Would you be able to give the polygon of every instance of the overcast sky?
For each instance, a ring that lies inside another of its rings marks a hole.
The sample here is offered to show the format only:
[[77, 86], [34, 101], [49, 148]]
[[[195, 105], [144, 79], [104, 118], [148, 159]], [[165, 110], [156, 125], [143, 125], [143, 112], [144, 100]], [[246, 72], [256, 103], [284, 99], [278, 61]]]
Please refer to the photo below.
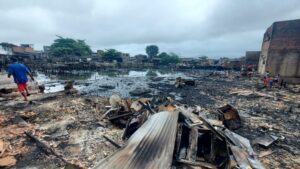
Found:
[[56, 37], [56, 35], [78, 39], [83, 39], [91, 46], [93, 50], [114, 48], [132, 54], [145, 53], [145, 46], [151, 44], [155, 44], [159, 46], [161, 52], [174, 52], [183, 57], [195, 57], [205, 55], [216, 58], [225, 56], [228, 57], [239, 57], [244, 55], [246, 50], [260, 50], [263, 34], [267, 28], [275, 21], [295, 19], [300, 19], [300, 0], [265, 0], [0, 0], [0, 42], [9, 42], [18, 44], [23, 43], [27, 43], [34, 44], [36, 49], [41, 49], [43, 45], [50, 45]]

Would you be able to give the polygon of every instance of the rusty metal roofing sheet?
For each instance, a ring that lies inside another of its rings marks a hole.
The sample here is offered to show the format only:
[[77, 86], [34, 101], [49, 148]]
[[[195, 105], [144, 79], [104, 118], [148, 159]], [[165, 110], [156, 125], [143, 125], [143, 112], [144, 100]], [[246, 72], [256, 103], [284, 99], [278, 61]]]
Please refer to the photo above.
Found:
[[126, 146], [115, 153], [111, 156], [103, 160], [97, 165], [93, 169], [166, 169], [171, 168], [171, 166], [176, 137], [178, 114], [178, 112], [169, 112], [165, 111], [152, 115], [130, 138]]

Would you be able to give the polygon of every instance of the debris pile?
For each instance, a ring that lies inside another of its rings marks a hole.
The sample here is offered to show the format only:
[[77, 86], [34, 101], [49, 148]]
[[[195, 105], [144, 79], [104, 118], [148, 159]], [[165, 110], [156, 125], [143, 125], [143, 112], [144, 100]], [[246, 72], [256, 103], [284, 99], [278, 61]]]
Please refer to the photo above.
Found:
[[196, 81], [194, 80], [188, 79], [184, 79], [180, 77], [178, 77], [177, 79], [176, 77], [175, 84], [176, 89], [177, 88], [181, 88], [185, 86], [186, 85], [191, 86], [195, 86], [196, 85]]
[[[120, 98], [117, 94], [110, 97], [111, 98], [79, 95], [72, 86], [73, 82], [67, 83], [64, 92], [41, 94], [37, 92], [31, 96], [31, 102], [27, 103], [12, 97], [14, 93], [0, 95], [0, 167], [11, 168], [43, 168], [52, 169], [69, 167], [74, 168], [161, 168], [183, 169], [200, 168], [263, 168], [261, 161], [266, 168], [297, 168], [300, 163], [299, 130], [300, 122], [299, 113], [300, 108], [298, 90], [299, 86], [288, 86], [289, 88], [280, 89], [276, 87], [271, 89], [256, 87], [256, 79], [230, 78], [222, 75], [218, 76], [194, 76], [195, 84], [185, 83], [178, 89], [174, 84], [175, 78], [149, 85], [151, 90], [156, 88], [159, 93], [145, 91], [143, 87], [138, 88], [135, 94], [150, 98]], [[100, 87], [110, 90], [108, 85]]]
[[[218, 109], [220, 120], [216, 119], [207, 119], [202, 117], [201, 112], [198, 112], [199, 116], [194, 113], [199, 110], [185, 106], [168, 99], [162, 104], [150, 99], [140, 99], [134, 102], [123, 100], [113, 95], [110, 100], [119, 100], [118, 108], [108, 112], [104, 115], [115, 124], [116, 120], [120, 123], [126, 124], [123, 136], [123, 140], [129, 138], [126, 145], [122, 147], [114, 154], [100, 161], [94, 168], [97, 169], [110, 169], [114, 168], [135, 169], [141, 168], [148, 169], [154, 168], [161, 169], [169, 168], [196, 167], [216, 169], [217, 168], [254, 168], [261, 169], [265, 167], [257, 160], [257, 155], [252, 148], [249, 140], [237, 134], [226, 128], [236, 129], [240, 127], [241, 123], [240, 118], [236, 109], [230, 105], [227, 105]], [[214, 120], [214, 123], [209, 122]]]

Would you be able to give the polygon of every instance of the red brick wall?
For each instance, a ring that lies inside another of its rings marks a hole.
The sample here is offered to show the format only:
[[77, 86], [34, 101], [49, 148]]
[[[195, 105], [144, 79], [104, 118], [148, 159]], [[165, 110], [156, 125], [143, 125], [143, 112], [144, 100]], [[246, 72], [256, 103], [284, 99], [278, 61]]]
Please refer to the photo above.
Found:
[[[279, 22], [275, 22], [272, 26], [268, 28], [264, 36], [264, 42], [263, 40], [259, 67], [259, 72], [263, 74], [266, 69], [273, 75], [279, 74], [285, 78], [300, 78], [300, 19], [298, 20], [287, 21]], [[266, 64], [262, 64], [262, 62], [265, 58]]]
[[272, 25], [272, 29], [271, 36], [269, 43], [264, 42], [262, 48], [262, 54], [267, 52], [267, 59], [266, 70], [269, 70], [272, 75], [280, 74], [281, 76], [291, 78], [300, 78], [300, 68], [299, 70], [300, 64], [300, 20], [294, 20], [292, 21], [276, 22]]
[[13, 47], [13, 52], [20, 53], [28, 52], [29, 53], [33, 53], [33, 48], [27, 47], [26, 48], [22, 47]]

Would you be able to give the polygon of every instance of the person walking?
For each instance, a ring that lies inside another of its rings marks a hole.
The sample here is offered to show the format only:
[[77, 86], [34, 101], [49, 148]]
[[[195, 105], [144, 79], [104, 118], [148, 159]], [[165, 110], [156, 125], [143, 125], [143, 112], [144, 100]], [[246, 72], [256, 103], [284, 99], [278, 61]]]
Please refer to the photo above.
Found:
[[11, 78], [9, 77], [13, 76], [14, 80], [18, 87], [18, 89], [24, 98], [25, 101], [28, 101], [27, 97], [30, 96], [30, 93], [29, 93], [27, 84], [28, 80], [27, 76], [28, 74], [31, 78], [33, 82], [34, 80], [34, 78], [32, 74], [28, 68], [24, 64], [18, 63], [16, 58], [12, 58], [11, 61], [12, 61], [11, 65], [10, 63], [7, 70], [8, 74], [8, 78]]

